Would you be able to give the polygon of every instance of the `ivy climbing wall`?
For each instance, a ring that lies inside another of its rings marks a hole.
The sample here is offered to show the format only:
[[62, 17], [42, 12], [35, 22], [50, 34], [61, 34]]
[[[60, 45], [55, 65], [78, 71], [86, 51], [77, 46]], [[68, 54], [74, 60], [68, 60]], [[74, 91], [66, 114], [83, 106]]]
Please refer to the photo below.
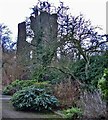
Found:
[[[30, 72], [34, 69], [33, 67], [39, 64], [39, 65], [44, 64], [43, 62], [44, 56], [47, 56], [52, 50], [54, 44], [57, 40], [58, 25], [57, 22], [57, 14], [51, 14], [47, 12], [44, 11], [40, 12], [36, 11], [38, 12], [34, 15], [31, 15], [30, 18], [30, 28], [33, 32], [33, 37], [31, 41], [31, 43], [27, 42], [26, 22], [19, 23], [18, 26], [18, 31], [17, 48], [17, 53], [16, 51], [17, 60], [16, 58], [17, 62], [16, 69], [17, 73], [18, 73], [16, 78], [19, 79], [30, 79]], [[31, 54], [32, 51], [32, 56]]]

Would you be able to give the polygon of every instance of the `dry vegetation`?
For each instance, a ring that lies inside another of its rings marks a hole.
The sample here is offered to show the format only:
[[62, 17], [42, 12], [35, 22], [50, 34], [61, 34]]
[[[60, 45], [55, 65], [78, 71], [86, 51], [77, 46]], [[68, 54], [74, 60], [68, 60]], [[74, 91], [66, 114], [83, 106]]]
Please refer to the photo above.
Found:
[[62, 81], [61, 83], [54, 85], [53, 89], [54, 87], [54, 95], [58, 98], [60, 102], [62, 107], [65, 108], [63, 107], [68, 107], [75, 106], [76, 105], [76, 101], [77, 101], [79, 97], [79, 93], [80, 93], [78, 88], [78, 84], [77, 86], [76, 82], [72, 82], [69, 80], [68, 80], [64, 82]]

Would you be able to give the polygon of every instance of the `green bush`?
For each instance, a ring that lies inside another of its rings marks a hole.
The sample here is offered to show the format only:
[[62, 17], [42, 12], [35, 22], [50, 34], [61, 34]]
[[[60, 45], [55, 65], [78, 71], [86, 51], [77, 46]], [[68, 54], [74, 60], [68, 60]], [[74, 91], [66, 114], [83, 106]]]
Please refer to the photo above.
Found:
[[27, 87], [22, 90], [19, 91], [14, 94], [11, 100], [13, 105], [14, 106], [16, 110], [32, 110], [39, 111], [50, 110], [57, 107], [59, 104], [59, 103], [56, 97], [46, 93], [44, 89], [40, 89], [32, 86], [33, 87]]
[[96, 55], [98, 56], [91, 56], [90, 59], [90, 63], [88, 69], [88, 76], [87, 78], [85, 72], [85, 68], [86, 62], [82, 59], [83, 60], [79, 60], [77, 61], [72, 63], [69, 67], [70, 69], [76, 77], [80, 80], [81, 80], [81, 82], [88, 84], [86, 85], [91, 85], [97, 87], [98, 81], [102, 76], [103, 74], [102, 70], [103, 72], [106, 66], [107, 68], [108, 64], [108, 61], [106, 57], [107, 56], [101, 55], [102, 56]]
[[63, 110], [63, 115], [64, 113], [65, 118], [72, 119], [76, 119], [81, 117], [82, 116], [82, 112], [80, 108], [74, 107], [71, 108], [66, 110]]
[[23, 89], [24, 87], [28, 87], [29, 86], [34, 85], [38, 88], [46, 88], [44, 87], [48, 86], [48, 81], [44, 82], [36, 82], [36, 80], [17, 80], [15, 81], [14, 81], [8, 85], [3, 89], [3, 94], [8, 95], [12, 95], [16, 92]]
[[100, 90], [101, 89], [103, 96], [104, 99], [108, 101], [108, 69], [106, 69], [105, 68], [104, 73], [102, 77], [98, 82], [98, 86]]
[[42, 69], [38, 69], [34, 71], [33, 75], [33, 79], [35, 79], [40, 82], [47, 81], [48, 81], [52, 84], [58, 83], [62, 81], [65, 77], [65, 74], [64, 74], [60, 71], [54, 68], [47, 68], [44, 70]]

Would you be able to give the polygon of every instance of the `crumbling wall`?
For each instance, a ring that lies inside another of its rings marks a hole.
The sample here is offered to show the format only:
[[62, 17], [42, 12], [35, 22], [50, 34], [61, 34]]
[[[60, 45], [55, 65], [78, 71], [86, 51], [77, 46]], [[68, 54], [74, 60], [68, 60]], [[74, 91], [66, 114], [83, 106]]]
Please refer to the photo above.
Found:
[[44, 45], [44, 47], [48, 44], [52, 43], [55, 39], [56, 41], [57, 35], [57, 30], [58, 26], [57, 21], [57, 14], [52, 14], [52, 15], [46, 12], [40, 12], [40, 15], [34, 16], [36, 17], [32, 16], [30, 17], [31, 23], [31, 28], [33, 31], [35, 36], [32, 42], [32, 43], [37, 44], [38, 39], [41, 38], [42, 42]]
[[[51, 48], [52, 45], [53, 47], [53, 42], [57, 40], [57, 27], [58, 29], [57, 20], [57, 14], [52, 14], [52, 15], [46, 12], [40, 12], [40, 14], [39, 15], [37, 10], [37, 14], [36, 12], [35, 16], [30, 16], [30, 22], [31, 20], [30, 26], [34, 34], [34, 36], [31, 42], [31, 44], [27, 42], [26, 33], [26, 23], [24, 22], [18, 24], [18, 32], [17, 49], [16, 55], [17, 57], [17, 68], [16, 66], [17, 77], [15, 78], [20, 79], [29, 79], [30, 74], [31, 73], [27, 71], [31, 71], [33, 70], [31, 66], [34, 66], [34, 63], [37, 63], [42, 64], [42, 58], [41, 54], [45, 52], [45, 50]], [[30, 56], [31, 50], [32, 52], [32, 59]]]
[[17, 63], [16, 68], [16, 72], [17, 74], [16, 79], [28, 79], [28, 75], [27, 74], [28, 68], [27, 67], [29, 66], [30, 58], [30, 46], [28, 42], [26, 40], [26, 22], [21, 22], [23, 23], [19, 23], [18, 26], [18, 35], [17, 46], [16, 59]]
[[35, 60], [33, 61], [36, 61], [41, 62], [42, 60], [41, 55], [42, 53], [47, 51], [49, 49], [53, 48], [54, 42], [58, 41], [57, 40], [57, 32], [58, 28], [57, 19], [57, 14], [52, 14], [52, 15], [44, 11], [43, 11], [38, 15], [39, 14], [35, 14], [35, 16], [31, 16], [30, 18], [31, 22], [31, 29], [32, 29], [34, 33], [34, 37], [32, 41], [32, 44], [35, 45], [36, 49], [34, 50], [33, 51], [33, 56]]

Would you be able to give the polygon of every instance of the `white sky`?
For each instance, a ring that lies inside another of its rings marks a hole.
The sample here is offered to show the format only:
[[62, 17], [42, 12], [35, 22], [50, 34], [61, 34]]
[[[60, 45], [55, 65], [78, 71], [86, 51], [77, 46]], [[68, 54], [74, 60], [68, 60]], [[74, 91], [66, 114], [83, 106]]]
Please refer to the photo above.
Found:
[[[16, 39], [17, 35], [17, 29], [18, 23], [23, 22], [27, 16], [28, 17], [29, 17], [31, 12], [33, 12], [29, 9], [33, 7], [34, 4], [35, 6], [38, 0], [0, 0], [0, 23], [3, 23], [8, 26], [11, 31], [12, 31], [13, 35], [12, 36], [14, 41]], [[106, 33], [106, 1], [108, 0], [61, 0], [62, 1], [63, 1], [65, 5], [69, 6], [70, 10], [70, 13], [73, 15], [79, 15], [81, 13], [83, 14], [86, 20], [90, 19], [92, 23], [93, 26], [97, 26], [97, 25], [103, 28], [104, 29], [100, 32], [102, 33]], [[60, 0], [51, 0], [47, 0], [51, 3], [55, 3], [53, 4], [56, 5], [58, 4]]]

